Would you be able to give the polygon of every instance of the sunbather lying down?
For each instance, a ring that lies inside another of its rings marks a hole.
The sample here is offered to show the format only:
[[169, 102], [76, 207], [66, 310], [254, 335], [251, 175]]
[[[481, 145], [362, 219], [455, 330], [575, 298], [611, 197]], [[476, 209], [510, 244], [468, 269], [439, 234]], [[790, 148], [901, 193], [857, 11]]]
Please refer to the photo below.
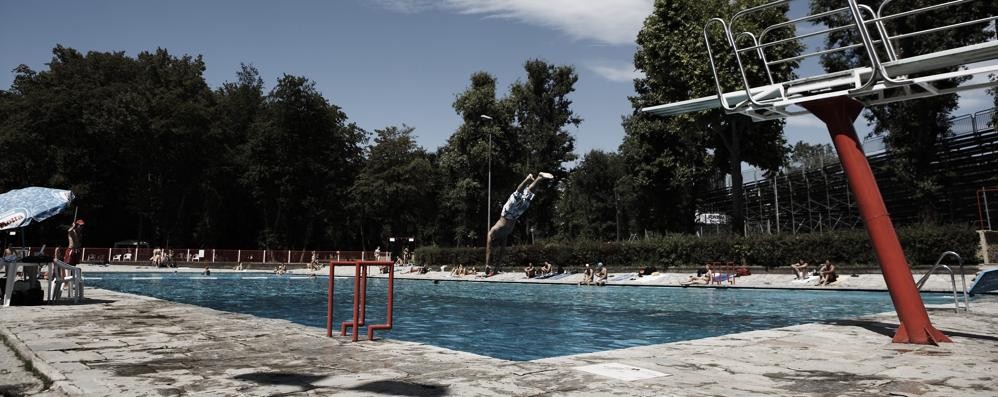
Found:
[[696, 276], [692, 275], [686, 280], [679, 283], [683, 286], [696, 285], [709, 285], [711, 280], [712, 274], [708, 272], [700, 276]]

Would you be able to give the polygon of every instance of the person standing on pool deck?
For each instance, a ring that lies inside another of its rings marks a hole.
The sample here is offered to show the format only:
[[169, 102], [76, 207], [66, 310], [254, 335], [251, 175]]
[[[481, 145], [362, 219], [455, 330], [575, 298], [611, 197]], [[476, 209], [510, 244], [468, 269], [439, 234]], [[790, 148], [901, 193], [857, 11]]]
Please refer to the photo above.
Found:
[[79, 264], [81, 259], [81, 246], [82, 230], [85, 222], [81, 219], [77, 219], [67, 231], [68, 243], [66, 251], [65, 250], [63, 261], [66, 263], [74, 266]]
[[[81, 246], [82, 230], [85, 222], [81, 219], [76, 219], [67, 231], [68, 242], [66, 251], [64, 253], [63, 262], [76, 267], [81, 261]], [[61, 273], [65, 278], [65, 269], [61, 269]]]
[[[485, 266], [494, 270], [488, 276], [497, 273], [500, 267], [502, 259], [502, 253], [508, 237], [512, 232], [519, 217], [527, 210], [534, 195], [533, 188], [543, 179], [553, 179], [553, 174], [539, 171], [537, 179], [531, 173], [519, 184], [517, 188], [509, 197], [503, 207], [500, 217], [487, 234]], [[494, 259], [492, 255], [493, 242], [498, 243], [498, 252]]]

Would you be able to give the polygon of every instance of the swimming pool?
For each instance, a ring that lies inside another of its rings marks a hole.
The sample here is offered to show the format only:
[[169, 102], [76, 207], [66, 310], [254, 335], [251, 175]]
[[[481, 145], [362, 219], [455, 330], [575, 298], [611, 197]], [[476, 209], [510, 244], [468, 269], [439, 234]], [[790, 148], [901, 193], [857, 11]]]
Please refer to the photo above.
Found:
[[[590, 287], [505, 283], [451, 282], [397, 279], [395, 287], [395, 329], [376, 334], [381, 337], [418, 342], [497, 358], [520, 361], [694, 339], [752, 330], [766, 329], [832, 319], [841, 319], [894, 310], [888, 294], [874, 292], [637, 287], [631, 286]], [[284, 319], [310, 326], [325, 328], [327, 277], [310, 278], [259, 273], [217, 273], [210, 278], [188, 273], [87, 273], [86, 285], [263, 317]], [[368, 323], [381, 323], [384, 319], [386, 279], [369, 279]], [[353, 279], [336, 278], [336, 323], [346, 320], [351, 306]], [[945, 295], [927, 296], [927, 302], [945, 303]]]

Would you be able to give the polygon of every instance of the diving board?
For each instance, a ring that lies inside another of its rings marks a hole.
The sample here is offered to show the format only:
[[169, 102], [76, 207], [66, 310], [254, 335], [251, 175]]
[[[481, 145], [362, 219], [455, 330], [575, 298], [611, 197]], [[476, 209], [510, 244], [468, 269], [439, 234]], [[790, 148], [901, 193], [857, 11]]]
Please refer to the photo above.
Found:
[[[847, 26], [840, 26], [796, 36], [798, 40], [851, 28], [870, 43], [856, 43], [839, 48], [819, 50], [793, 57], [794, 61], [865, 46], [870, 55], [869, 64], [862, 67], [758, 86], [748, 84], [748, 67], [766, 71], [766, 78], [773, 83], [774, 78], [768, 67], [789, 61], [785, 59], [768, 60], [763, 50], [787, 39], [764, 42], [766, 29], [758, 37], [752, 32], [731, 32], [729, 22], [715, 18], [704, 27], [704, 36], [709, 49], [719, 45], [711, 42], [708, 32], [710, 26], [716, 24], [725, 28], [726, 45], [730, 46], [739, 63], [743, 89], [723, 93], [717, 68], [712, 68], [718, 94], [672, 103], [641, 108], [641, 111], [661, 116], [668, 116], [722, 108], [730, 114], [743, 114], [757, 121], [771, 120], [807, 114], [805, 110], [791, 106], [817, 99], [841, 96], [849, 96], [867, 106], [877, 105], [938, 95], [943, 95], [998, 85], [986, 77], [998, 71], [998, 39], [979, 43], [896, 59], [897, 50], [893, 43], [897, 40], [918, 35], [939, 33], [948, 29], [954, 29], [974, 23], [986, 24], [993, 23], [995, 16], [987, 16], [960, 23], [938, 27], [928, 27], [919, 31], [891, 36], [883, 23], [899, 15], [908, 16], [929, 12], [945, 12], [945, 8], [965, 3], [991, 0], [956, 0], [914, 10], [909, 10], [889, 15], [872, 15], [866, 18], [863, 11], [853, 18], [858, 22]], [[983, 82], [967, 83], [951, 88], [937, 87], [937, 83], [963, 77], [983, 77]], [[761, 63], [750, 65], [742, 55], [747, 52], [760, 53]], [[787, 3], [789, 1], [777, 1], [745, 11], [749, 14]], [[754, 45], [740, 48], [734, 37], [751, 37]], [[818, 17], [804, 17], [791, 21], [797, 23], [815, 23]], [[825, 13], [848, 12], [849, 6]], [[873, 13], [868, 7], [857, 5], [857, 9]], [[879, 37], [870, 32], [869, 25], [874, 25]], [[924, 74], [917, 77], [908, 77], [913, 74]], [[748, 14], [740, 12], [735, 18]], [[717, 49], [708, 52], [712, 57]], [[961, 67], [955, 71], [948, 70], [955, 67]], [[881, 62], [881, 57], [890, 58]], [[973, 67], [963, 66], [981, 64]]]
[[[910, 2], [886, 0], [876, 9], [855, 0], [842, 0], [841, 7], [778, 22], [755, 31], [737, 31], [742, 27], [755, 25], [739, 21], [788, 8], [789, 0], [779, 0], [746, 9], [726, 18], [712, 18], [703, 25], [703, 36], [716, 90], [715, 95], [642, 108], [642, 112], [664, 117], [723, 108], [727, 114], [748, 116], [755, 121], [773, 120], [810, 113], [822, 120], [828, 128], [868, 232], [901, 324], [893, 338], [894, 342], [924, 344], [950, 342], [949, 338], [932, 326], [914, 281], [889, 215], [853, 124], [864, 107], [960, 92], [965, 90], [997, 85], [987, 77], [998, 70], [998, 44], [992, 32], [988, 41], [916, 54], [902, 54], [900, 41], [920, 36], [930, 42], [934, 34], [959, 34], [956, 29], [972, 26], [994, 29], [995, 15], [967, 15], [957, 7], [970, 3], [989, 4], [995, 0], [938, 0], [933, 4], [916, 8]], [[772, 72], [772, 68], [845, 51], [855, 51], [862, 60], [857, 67], [781, 82]], [[833, 48], [819, 48], [783, 58], [773, 51], [785, 43], [797, 41], [801, 48], [808, 49], [807, 40], [835, 34], [859, 40]], [[941, 26], [908, 26], [900, 19], [949, 12], [962, 20]], [[952, 79], [974, 77], [984, 80], [950, 87]], [[716, 54], [728, 54], [735, 65], [718, 66]], [[732, 77], [741, 84], [734, 88], [721, 85]], [[845, 21], [829, 27], [826, 21]]]
[[[883, 70], [890, 78], [903, 80], [896, 82], [883, 81], [868, 85], [863, 84], [875, 75], [874, 68], [866, 67], [802, 78], [786, 82], [757, 87], [673, 103], [641, 108], [643, 112], [666, 116], [716, 109], [730, 104], [728, 112], [747, 115], [758, 121], [777, 119], [809, 113], [805, 111], [787, 110], [789, 106], [824, 97], [848, 95], [867, 106], [883, 104], [994, 86], [998, 84], [985, 78], [985, 82], [964, 84], [951, 88], [936, 88], [936, 83], [954, 78], [984, 76], [998, 71], [998, 62], [977, 67], [913, 78], [905, 77], [910, 74], [990, 61], [998, 60], [998, 40], [981, 43], [883, 63]], [[749, 97], [766, 105], [762, 107], [751, 102]]]

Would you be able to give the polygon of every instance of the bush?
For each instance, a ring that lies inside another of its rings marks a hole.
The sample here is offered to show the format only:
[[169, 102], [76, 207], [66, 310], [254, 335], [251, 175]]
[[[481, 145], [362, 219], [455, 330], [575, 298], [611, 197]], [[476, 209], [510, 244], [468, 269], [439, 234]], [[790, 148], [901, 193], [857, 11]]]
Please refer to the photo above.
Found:
[[[506, 247], [504, 262], [505, 266], [522, 266], [530, 262], [538, 265], [546, 261], [568, 267], [578, 267], [585, 263], [595, 264], [599, 261], [612, 268], [635, 268], [651, 265], [660, 269], [697, 267], [708, 261], [732, 261], [770, 268], [788, 265], [802, 258], [814, 264], [829, 259], [838, 264], [848, 266], [877, 266], [876, 257], [865, 230], [848, 230], [829, 233], [793, 235], [783, 234], [742, 237], [730, 236], [714, 236], [698, 237], [693, 235], [671, 234], [646, 240], [622, 242], [606, 242], [587, 240], [548, 242], [540, 244]], [[974, 231], [961, 226], [916, 226], [899, 228], [898, 232], [908, 262], [918, 265], [932, 265], [943, 251], [956, 251], [968, 265], [977, 263], [978, 235]], [[484, 265], [484, 248], [478, 247], [444, 248], [436, 246], [419, 247], [414, 254], [417, 264], [434, 266], [460, 264], [479, 266]]]

